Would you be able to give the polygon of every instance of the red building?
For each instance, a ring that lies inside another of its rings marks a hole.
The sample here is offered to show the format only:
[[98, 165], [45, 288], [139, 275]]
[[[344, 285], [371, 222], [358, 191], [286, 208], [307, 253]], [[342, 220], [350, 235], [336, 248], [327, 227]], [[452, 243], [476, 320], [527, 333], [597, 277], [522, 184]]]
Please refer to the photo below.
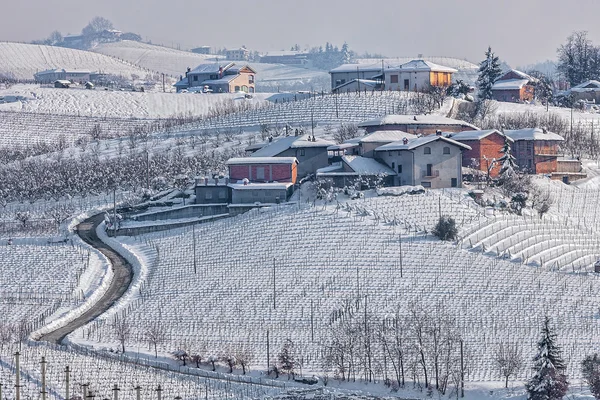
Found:
[[297, 175], [298, 160], [294, 157], [248, 157], [246, 158], [233, 158], [228, 160], [227, 165], [229, 169], [229, 175], [231, 182], [242, 181], [247, 178], [249, 182], [260, 183], [272, 182], [289, 183], [296, 183]]
[[[478, 130], [476, 131], [465, 131], [448, 135], [449, 137], [456, 141], [469, 146], [472, 150], [463, 150], [462, 155], [462, 163], [463, 167], [473, 168], [483, 171], [487, 176], [488, 172], [490, 177], [497, 177], [499, 173], [501, 165], [495, 161], [503, 155], [502, 150], [505, 142], [506, 136], [497, 130]], [[512, 145], [513, 140], [509, 138], [508, 140]]]
[[527, 128], [529, 129], [511, 130], [505, 131], [505, 135], [513, 140], [512, 153], [516, 160], [516, 164], [522, 169], [535, 174], [550, 174], [558, 171], [558, 148], [560, 143], [565, 139], [560, 135], [537, 128]]

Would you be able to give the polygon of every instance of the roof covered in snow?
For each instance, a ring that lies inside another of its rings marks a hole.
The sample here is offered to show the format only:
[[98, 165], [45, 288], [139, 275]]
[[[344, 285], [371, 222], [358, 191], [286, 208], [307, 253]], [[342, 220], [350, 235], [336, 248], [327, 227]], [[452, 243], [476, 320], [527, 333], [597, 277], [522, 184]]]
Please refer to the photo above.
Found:
[[290, 136], [281, 138], [270, 142], [266, 142], [261, 146], [259, 150], [252, 154], [251, 157], [273, 157], [291, 148], [309, 148], [328, 147], [335, 144], [334, 142], [318, 138], [314, 141], [308, 139], [313, 136], [307, 135], [301, 136]]
[[201, 64], [196, 67], [192, 70], [191, 69], [190, 73], [218, 73], [221, 68], [223, 72], [224, 71], [230, 68], [236, 64], [232, 63], [222, 64], [216, 63], [207, 63], [205, 64]]
[[[361, 72], [382, 72], [382, 65], [379, 61], [379, 63], [367, 64], [344, 64], [333, 69], [328, 72], [333, 73], [343, 73], [356, 72], [357, 70]], [[383, 67], [388, 68], [390, 67], [389, 63], [388, 65], [384, 64]]]
[[337, 90], [341, 88], [352, 84], [363, 85], [366, 87], [374, 88], [381, 82], [375, 81], [377, 80], [363, 79], [354, 79], [339, 85], [332, 90]]
[[236, 78], [240, 76], [238, 75], [226, 75], [220, 79], [212, 80], [206, 80], [202, 82], [202, 84], [211, 85], [227, 84]]
[[596, 80], [589, 80], [587, 81], [582, 83], [571, 88], [570, 91], [577, 92], [593, 91], [600, 90], [600, 82]]
[[359, 143], [389, 143], [397, 141], [406, 138], [410, 140], [416, 138], [416, 135], [411, 134], [400, 130], [378, 130], [360, 138]]
[[299, 162], [295, 157], [243, 157], [241, 158], [232, 158], [227, 161], [225, 165], [242, 165], [265, 164], [294, 164]]
[[[504, 137], [507, 137], [503, 133], [495, 129], [487, 130], [464, 131], [456, 133], [449, 133], [445, 135], [447, 137], [457, 141], [468, 140], [481, 140], [485, 138], [494, 133], [496, 133]], [[507, 138], [511, 141], [513, 139]]]
[[410, 139], [406, 145], [401, 141], [394, 142], [386, 145], [381, 146], [375, 149], [377, 151], [406, 150], [412, 150], [424, 145], [438, 141], [443, 141], [447, 143], [467, 150], [471, 150], [471, 147], [452, 139], [443, 136], [433, 135], [428, 135], [430, 136], [425, 136], [411, 140]]
[[531, 79], [508, 79], [506, 80], [498, 80], [492, 85], [492, 90], [518, 90], [529, 83]]
[[441, 72], [445, 72], [454, 73], [458, 72], [456, 69], [439, 65], [432, 62], [421, 59], [414, 59], [398, 67], [393, 70], [409, 71], [414, 72], [424, 71]]
[[513, 130], [505, 130], [505, 135], [509, 137], [515, 141], [525, 140], [550, 141], [564, 141], [563, 137], [555, 133], [545, 131], [539, 128], [525, 128], [527, 129]]
[[289, 187], [294, 185], [294, 183], [288, 182], [284, 182], [256, 183], [249, 183], [245, 184], [241, 183], [231, 183], [227, 186], [235, 190], [254, 190], [258, 189], [265, 190], [284, 190], [289, 188]]
[[381, 126], [388, 125], [459, 125], [475, 129], [479, 129], [473, 125], [461, 120], [452, 119], [438, 115], [385, 115], [385, 116], [378, 118], [365, 121], [358, 124], [359, 127]]
[[362, 175], [375, 175], [379, 174], [392, 175], [397, 175], [394, 171], [387, 166], [379, 162], [374, 159], [360, 156], [343, 156], [341, 161], [346, 164], [356, 173]]

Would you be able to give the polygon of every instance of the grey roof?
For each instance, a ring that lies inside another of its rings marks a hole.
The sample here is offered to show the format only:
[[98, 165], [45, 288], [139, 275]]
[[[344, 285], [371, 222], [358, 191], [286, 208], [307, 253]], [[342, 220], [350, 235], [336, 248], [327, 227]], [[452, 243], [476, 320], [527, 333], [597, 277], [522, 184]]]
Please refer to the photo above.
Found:
[[440, 140], [453, 145], [469, 150], [471, 150], [471, 147], [452, 139], [443, 136], [433, 135], [425, 136], [413, 140], [409, 140], [407, 144], [404, 144], [403, 141], [394, 142], [386, 145], [381, 146], [375, 149], [375, 151], [407, 150], [412, 150], [421, 146]]
[[481, 140], [490, 135], [496, 133], [506, 138], [510, 141], [514, 141], [505, 135], [501, 132], [492, 128], [491, 130], [478, 130], [464, 131], [456, 133], [450, 133], [446, 134], [446, 137], [450, 138], [457, 141], [466, 140]]
[[224, 71], [234, 66], [236, 64], [232, 63], [223, 64], [215, 63], [208, 63], [204, 64], [201, 64], [197, 66], [197, 67], [190, 71], [190, 73], [218, 73], [221, 68]]
[[396, 175], [395, 171], [394, 171], [386, 165], [379, 162], [374, 159], [360, 156], [343, 156], [342, 161], [349, 166], [352, 170], [358, 174], [367, 175], [375, 175], [379, 174], [390, 175]]
[[311, 135], [305, 135], [301, 136], [290, 136], [281, 138], [267, 143], [257, 151], [250, 156], [253, 157], [274, 157], [291, 148], [310, 148], [321, 147], [326, 148], [334, 144], [334, 142], [318, 138], [315, 142], [307, 140]]
[[382, 117], [365, 121], [358, 124], [359, 127], [365, 127], [389, 125], [460, 125], [470, 127], [474, 129], [478, 129], [477, 127], [464, 121], [449, 118], [438, 115], [386, 115]]
[[212, 80], [206, 80], [201, 83], [207, 85], [212, 85], [227, 84], [231, 81], [240, 76], [238, 75], [226, 75], [220, 79]]
[[391, 70], [395, 71], [399, 70], [404, 71], [415, 71], [413, 72], [422, 71], [447, 72], [452, 73], [458, 72], [456, 69], [439, 65], [432, 62], [420, 59], [416, 59], [408, 62], [398, 67], [391, 69]]
[[515, 141], [525, 140], [534, 141], [564, 141], [563, 137], [555, 133], [545, 131], [539, 128], [524, 128], [526, 129], [514, 130], [505, 130], [505, 135], [509, 137]]

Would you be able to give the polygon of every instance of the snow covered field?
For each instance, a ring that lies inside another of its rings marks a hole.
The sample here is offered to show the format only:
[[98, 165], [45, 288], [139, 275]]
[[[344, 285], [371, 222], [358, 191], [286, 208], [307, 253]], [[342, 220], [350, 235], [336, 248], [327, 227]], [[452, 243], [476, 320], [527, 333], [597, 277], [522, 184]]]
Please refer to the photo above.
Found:
[[0, 111], [7, 109], [45, 114], [87, 116], [92, 117], [150, 119], [165, 118], [180, 115], [202, 116], [207, 114], [211, 108], [217, 107], [229, 100], [237, 102], [247, 102], [260, 105], [268, 95], [257, 94], [253, 99], [245, 99], [243, 94], [224, 94], [208, 95], [204, 94], [116, 91], [75, 89], [58, 89], [33, 85], [16, 85], [0, 91], [0, 97], [19, 97], [17, 104], [12, 103], [0, 104]]
[[134, 75], [144, 79], [148, 75], [152, 75], [156, 72], [108, 56], [92, 52], [51, 46], [27, 44], [8, 42], [0, 42], [0, 77], [3, 76], [14, 79], [27, 80], [33, 80], [35, 72], [56, 68], [96, 71], [124, 77], [130, 79]]

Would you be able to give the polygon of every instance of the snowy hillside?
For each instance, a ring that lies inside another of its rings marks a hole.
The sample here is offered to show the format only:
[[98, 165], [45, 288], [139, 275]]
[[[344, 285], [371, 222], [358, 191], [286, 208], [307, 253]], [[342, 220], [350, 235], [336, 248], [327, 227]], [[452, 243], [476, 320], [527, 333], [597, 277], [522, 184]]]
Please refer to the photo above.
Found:
[[120, 118], [164, 118], [182, 115], [204, 116], [213, 108], [221, 106], [226, 101], [242, 102], [256, 106], [260, 106], [268, 95], [258, 94], [251, 99], [245, 99], [243, 94], [219, 94], [211, 95], [192, 93], [137, 92], [125, 91], [86, 90], [78, 88], [62, 89], [43, 87], [36, 85], [14, 85], [8, 89], [0, 90], [0, 97], [11, 98], [16, 98], [17, 101], [0, 104], [0, 111], [6, 110], [30, 112], [57, 115], [71, 115], [95, 117]]
[[155, 74], [155, 71], [136, 66], [128, 62], [121, 61], [101, 54], [85, 51], [51, 46], [27, 44], [8, 42], [0, 42], [0, 77], [24, 80], [32, 80], [35, 73], [41, 71], [55, 68], [74, 69], [94, 71], [121, 76], [130, 79], [135, 75], [142, 79]]
[[[174, 77], [184, 75], [187, 68], [193, 68], [200, 64], [214, 61], [214, 56], [197, 54], [138, 42], [123, 41], [114, 43], [98, 45], [93, 51], [119, 58], [148, 69], [159, 71]], [[256, 87], [259, 92], [277, 91], [278, 87], [282, 90], [298, 89], [309, 90], [330, 90], [330, 80], [329, 75], [326, 71], [276, 64], [250, 63], [242, 62], [248, 64], [257, 71], [256, 80]]]

